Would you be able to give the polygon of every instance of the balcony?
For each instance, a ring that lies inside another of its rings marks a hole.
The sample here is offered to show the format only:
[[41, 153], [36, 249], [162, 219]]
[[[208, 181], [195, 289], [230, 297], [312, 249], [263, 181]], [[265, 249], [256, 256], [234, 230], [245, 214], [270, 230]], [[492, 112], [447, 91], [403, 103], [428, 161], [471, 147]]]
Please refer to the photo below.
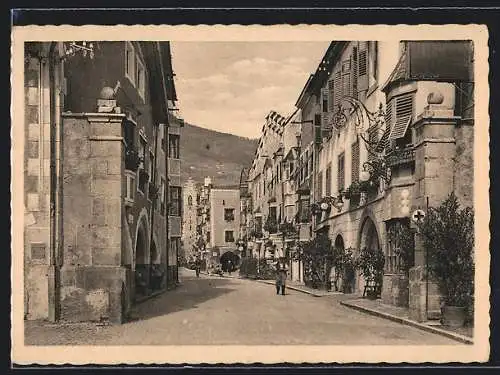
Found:
[[415, 152], [412, 145], [401, 149], [397, 149], [391, 150], [389, 152], [386, 156], [386, 165], [389, 167], [393, 167], [401, 165], [408, 164], [414, 162], [415, 158]]
[[135, 149], [127, 147], [125, 151], [125, 169], [128, 170], [136, 172], [143, 160], [143, 159]]

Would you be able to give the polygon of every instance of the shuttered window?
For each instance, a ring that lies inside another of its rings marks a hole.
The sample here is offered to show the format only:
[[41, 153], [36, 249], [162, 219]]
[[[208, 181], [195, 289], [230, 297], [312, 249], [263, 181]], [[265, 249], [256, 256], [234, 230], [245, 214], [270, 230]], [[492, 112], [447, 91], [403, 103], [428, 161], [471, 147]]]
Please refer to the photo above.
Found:
[[351, 57], [352, 78], [352, 95], [354, 98], [358, 98], [358, 64], [357, 59], [358, 61], [358, 54], [356, 45], [353, 49]]
[[334, 94], [335, 98], [334, 105], [336, 108], [340, 103], [342, 96], [342, 78], [341, 71], [337, 71], [335, 72], [334, 85]]
[[328, 107], [329, 107], [328, 103], [328, 99], [329, 95], [328, 88], [322, 88], [321, 91], [322, 110], [323, 113], [328, 112]]
[[360, 49], [359, 54], [359, 60], [358, 67], [359, 71], [358, 73], [360, 77], [363, 76], [365, 76], [367, 73], [367, 51], [365, 46], [365, 49]]
[[338, 189], [339, 191], [344, 190], [345, 184], [345, 168], [344, 170], [345, 164], [345, 155], [346, 154], [342, 153], [338, 156]]
[[358, 46], [357, 71], [357, 79], [358, 77], [357, 87], [358, 91], [363, 91], [368, 89], [368, 50], [367, 45], [369, 44], [365, 41], [360, 41]]
[[331, 113], [332, 112], [335, 110], [335, 84], [334, 79], [330, 79], [328, 82], [328, 109]]
[[328, 163], [325, 174], [325, 185], [326, 183], [325, 190], [325, 194], [326, 196], [330, 196], [331, 194], [331, 163], [332, 162]]
[[359, 141], [356, 141], [356, 142], [352, 144], [351, 153], [352, 158], [351, 171], [351, 181], [354, 182], [358, 182], [359, 180], [360, 155], [360, 152]]
[[322, 198], [323, 196], [323, 188], [322, 190], [323, 182], [323, 177], [322, 172], [319, 172], [317, 175], [316, 194], [318, 199]]
[[351, 61], [349, 60], [344, 60], [342, 63], [342, 95], [345, 96], [351, 96]]
[[393, 106], [392, 111], [394, 111], [394, 117], [392, 120], [393, 124], [391, 128], [391, 132], [388, 138], [393, 140], [405, 137], [407, 131], [413, 116], [414, 104], [414, 97], [413, 93], [409, 93], [391, 99], [392, 105]]

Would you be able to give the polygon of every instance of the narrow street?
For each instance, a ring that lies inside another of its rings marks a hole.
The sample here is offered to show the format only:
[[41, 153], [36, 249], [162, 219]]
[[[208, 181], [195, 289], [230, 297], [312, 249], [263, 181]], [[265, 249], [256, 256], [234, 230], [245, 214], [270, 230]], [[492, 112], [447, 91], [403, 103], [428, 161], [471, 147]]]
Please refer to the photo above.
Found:
[[317, 298], [297, 291], [288, 290], [286, 296], [276, 295], [274, 286], [247, 280], [202, 276], [196, 279], [193, 271], [183, 269], [181, 273], [181, 285], [178, 289], [164, 293], [135, 307], [131, 321], [123, 325], [99, 327], [93, 324], [55, 325], [29, 321], [25, 321], [26, 345], [218, 345], [224, 344], [261, 345], [315, 344], [320, 345], [371, 345], [375, 344], [392, 345], [458, 345], [455, 341], [410, 327], [361, 313], [338, 304], [342, 295]]

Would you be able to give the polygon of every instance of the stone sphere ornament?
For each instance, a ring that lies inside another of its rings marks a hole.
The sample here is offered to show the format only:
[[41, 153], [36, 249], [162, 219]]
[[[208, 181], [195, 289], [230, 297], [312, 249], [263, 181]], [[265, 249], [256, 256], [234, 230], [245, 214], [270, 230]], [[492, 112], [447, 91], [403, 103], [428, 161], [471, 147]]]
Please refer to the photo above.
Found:
[[427, 97], [427, 103], [430, 104], [442, 104], [444, 100], [444, 97], [442, 93], [438, 91], [433, 91], [435, 92], [431, 92]]
[[100, 93], [100, 98], [102, 99], [109, 100], [113, 99], [114, 95], [114, 89], [110, 87], [107, 86], [103, 88], [102, 89]]

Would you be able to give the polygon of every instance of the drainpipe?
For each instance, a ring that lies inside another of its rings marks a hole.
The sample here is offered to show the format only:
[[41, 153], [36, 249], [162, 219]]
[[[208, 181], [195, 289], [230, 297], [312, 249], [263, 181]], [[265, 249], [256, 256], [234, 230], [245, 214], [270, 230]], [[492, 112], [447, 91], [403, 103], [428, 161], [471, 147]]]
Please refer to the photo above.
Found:
[[159, 42], [156, 42], [156, 46], [159, 58], [161, 74], [163, 85], [164, 103], [166, 107], [166, 121], [164, 125], [164, 139], [166, 140], [165, 155], [165, 169], [166, 179], [165, 183], [166, 195], [165, 199], [166, 211], [165, 215], [166, 231], [165, 229], [166, 237], [166, 287], [168, 290], [168, 282], [169, 260], [170, 245], [169, 232], [169, 218], [170, 208], [169, 195], [170, 191], [169, 186], [169, 165], [168, 161], [169, 155], [169, 121], [170, 121], [169, 117], [168, 98], [166, 89], [165, 85], [166, 83], [162, 59], [162, 55], [160, 46]]
[[[154, 224], [154, 212], [155, 210], [157, 197], [153, 197], [150, 210], [150, 235], [149, 250], [150, 254], [149, 259], [150, 264], [149, 269], [149, 283], [151, 287], [152, 265], [152, 261], [151, 250], [153, 242]], [[154, 134], [154, 156], [153, 169], [152, 173], [151, 182], [155, 188], [156, 184], [157, 170], [157, 160], [158, 128], [160, 125], [154, 126], [153, 130]], [[148, 192], [147, 192], [149, 197], [149, 190]], [[158, 249], [155, 250], [158, 251]]]
[[[428, 250], [426, 247], [425, 263], [426, 261], [426, 320], [428, 319], [429, 303], [429, 290], [428, 292], [429, 284], [429, 280], [428, 263], [429, 265], [428, 258]], [[428, 213], [429, 207], [429, 198], [427, 195], [426, 200], [426, 213]]]
[[[54, 282], [52, 294], [50, 288], [49, 291], [49, 319], [52, 321], [57, 321], [59, 317], [58, 298], [58, 276], [56, 270], [58, 262], [56, 260], [58, 240], [56, 217], [57, 201], [57, 191], [58, 193], [56, 162], [57, 153], [56, 136], [57, 127], [56, 120], [56, 111], [55, 107], [56, 103], [55, 82], [55, 74], [54, 65], [55, 61], [54, 54], [57, 41], [50, 44], [47, 62], [49, 67], [49, 96], [50, 146], [50, 169], [49, 173], [50, 177], [49, 189], [50, 209], [50, 264], [51, 272], [54, 272], [53, 279]], [[40, 78], [43, 78], [42, 67], [40, 63]], [[43, 119], [39, 117], [39, 123], [43, 126]], [[41, 92], [43, 90], [43, 85], [40, 79]], [[41, 102], [39, 107], [43, 106], [43, 102]], [[53, 310], [50, 307], [52, 304]], [[39, 112], [43, 114], [42, 110]]]

